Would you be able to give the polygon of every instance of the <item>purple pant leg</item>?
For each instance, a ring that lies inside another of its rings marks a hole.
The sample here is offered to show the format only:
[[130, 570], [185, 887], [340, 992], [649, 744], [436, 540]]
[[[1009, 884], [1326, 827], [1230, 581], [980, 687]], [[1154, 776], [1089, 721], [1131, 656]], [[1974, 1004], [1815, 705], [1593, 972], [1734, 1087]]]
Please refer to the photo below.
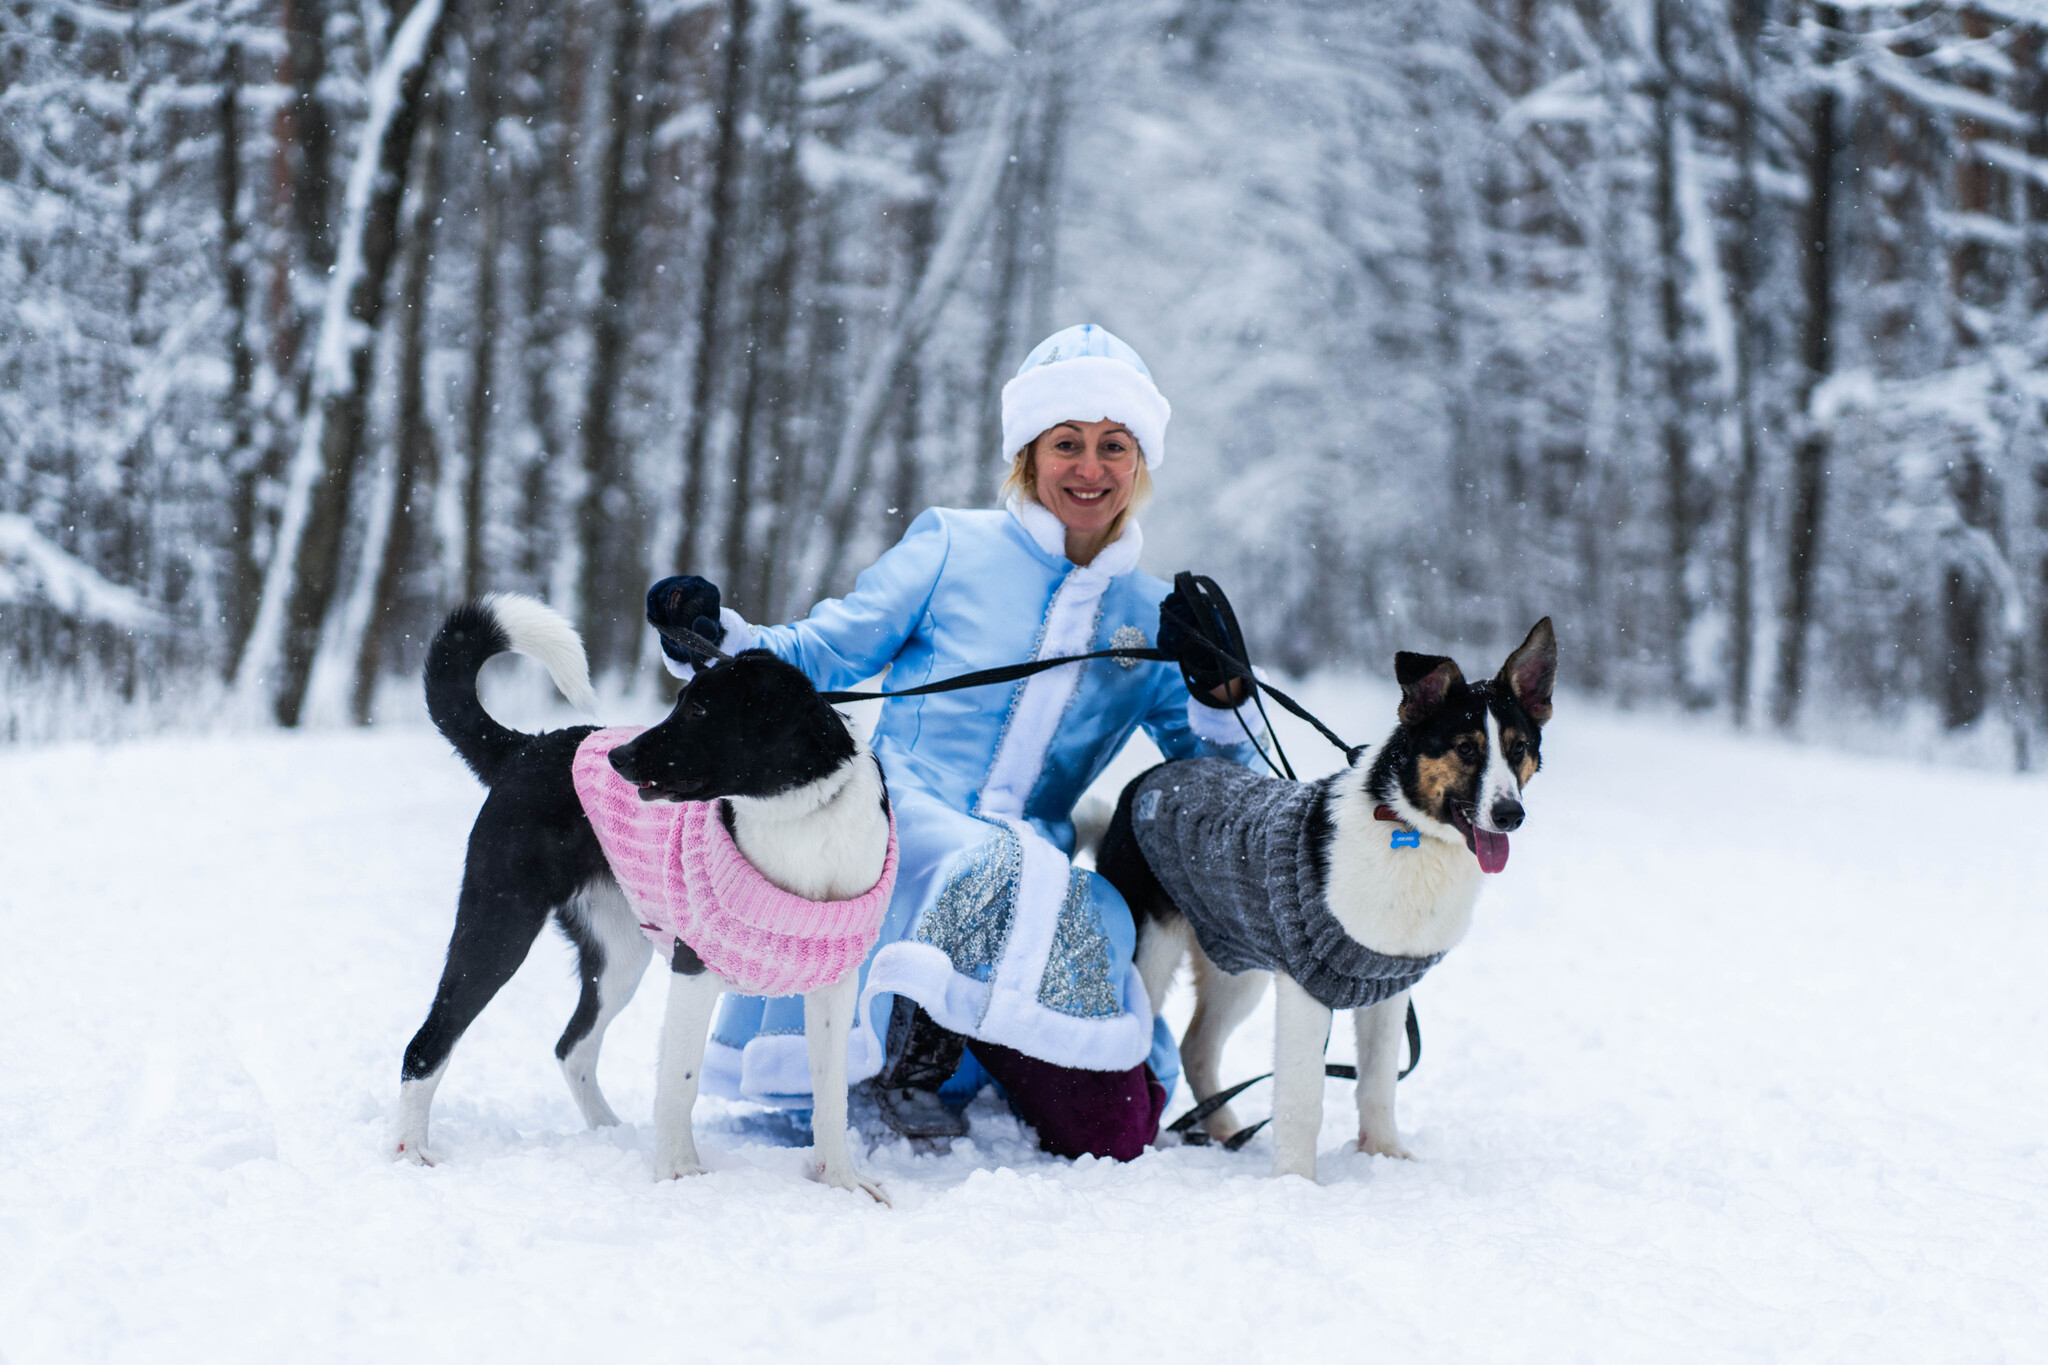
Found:
[[1068, 1158], [1091, 1155], [1129, 1162], [1141, 1154], [1156, 1136], [1168, 1096], [1146, 1064], [1118, 1073], [1061, 1067], [996, 1044], [973, 1040], [968, 1046], [984, 1069], [1001, 1084], [1017, 1114], [1037, 1131], [1043, 1151]]

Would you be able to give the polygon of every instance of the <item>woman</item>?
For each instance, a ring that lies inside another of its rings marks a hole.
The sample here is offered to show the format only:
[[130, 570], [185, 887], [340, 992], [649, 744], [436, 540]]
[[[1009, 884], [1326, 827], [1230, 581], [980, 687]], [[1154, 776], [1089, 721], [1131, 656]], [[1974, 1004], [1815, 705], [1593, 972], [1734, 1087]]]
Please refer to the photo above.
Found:
[[[862, 967], [861, 1005], [850, 1046], [849, 1079], [871, 1078], [885, 1120], [911, 1137], [958, 1135], [966, 1126], [955, 1108], [993, 1077], [1050, 1152], [1132, 1159], [1153, 1140], [1179, 1058], [1132, 964], [1135, 925], [1121, 898], [1096, 874], [1073, 866], [1073, 805], [1141, 725], [1169, 758], [1216, 754], [1248, 763], [1255, 753], [1222, 692], [1193, 699], [1172, 664], [1105, 660], [1050, 669], [1022, 682], [885, 702], [871, 742], [887, 776], [900, 836], [900, 875], [880, 941]], [[1012, 464], [1002, 511], [931, 509], [840, 598], [792, 625], [758, 628], [718, 604], [717, 589], [699, 578], [665, 579], [648, 594], [651, 623], [695, 628], [731, 653], [762, 647], [803, 669], [820, 689], [844, 689], [887, 668], [892, 690], [1027, 659], [1150, 644], [1167, 585], [1136, 570], [1143, 536], [1132, 514], [1162, 459], [1170, 409], [1135, 350], [1096, 326], [1078, 326], [1043, 341], [1003, 390], [1004, 448]], [[801, 998], [726, 997], [713, 1030], [704, 1076], [712, 1093], [798, 1107], [809, 1103]], [[672, 672], [687, 678], [691, 665], [662, 641]]]

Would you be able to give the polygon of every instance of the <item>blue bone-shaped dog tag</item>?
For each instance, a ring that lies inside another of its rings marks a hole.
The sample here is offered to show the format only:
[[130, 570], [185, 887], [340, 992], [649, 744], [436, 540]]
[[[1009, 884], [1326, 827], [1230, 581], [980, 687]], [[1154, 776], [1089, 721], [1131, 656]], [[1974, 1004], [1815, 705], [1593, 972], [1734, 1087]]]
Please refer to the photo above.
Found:
[[1419, 848], [1420, 831], [1410, 830], [1396, 830], [1392, 833], [1391, 848]]

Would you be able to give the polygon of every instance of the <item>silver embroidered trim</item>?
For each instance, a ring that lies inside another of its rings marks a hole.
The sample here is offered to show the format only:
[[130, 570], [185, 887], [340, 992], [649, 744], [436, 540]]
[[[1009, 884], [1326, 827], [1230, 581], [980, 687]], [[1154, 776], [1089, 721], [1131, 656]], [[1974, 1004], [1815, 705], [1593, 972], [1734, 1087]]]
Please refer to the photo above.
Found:
[[1059, 916], [1038, 995], [1040, 1005], [1069, 1016], [1092, 1019], [1114, 1017], [1122, 1012], [1116, 983], [1111, 979], [1112, 959], [1108, 943], [1088, 909], [1087, 872], [1077, 869], [1071, 871], [1067, 893]]
[[1017, 890], [1021, 875], [1022, 843], [1014, 831], [998, 827], [994, 836], [965, 855], [920, 920], [914, 937], [945, 952], [957, 972], [986, 984], [1000, 962], [1015, 919]]
[[[1148, 640], [1143, 629], [1135, 625], [1127, 624], [1118, 628], [1111, 636], [1111, 647], [1117, 649], [1142, 649], [1148, 646]], [[1119, 658], [1114, 661], [1118, 666], [1126, 670], [1137, 668], [1139, 660], [1132, 658]]]

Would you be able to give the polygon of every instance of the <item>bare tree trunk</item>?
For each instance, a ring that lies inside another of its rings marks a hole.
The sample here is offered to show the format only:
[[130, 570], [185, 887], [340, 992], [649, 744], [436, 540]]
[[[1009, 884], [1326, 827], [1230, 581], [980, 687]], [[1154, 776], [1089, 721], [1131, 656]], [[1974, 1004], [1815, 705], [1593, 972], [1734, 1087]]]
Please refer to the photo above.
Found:
[[1801, 268], [1805, 308], [1801, 354], [1804, 367], [1798, 405], [1805, 427], [1794, 453], [1791, 507], [1789, 511], [1787, 570], [1773, 716], [1779, 728], [1789, 728], [1796, 719], [1807, 675], [1807, 652], [1814, 611], [1814, 588], [1821, 533], [1829, 434], [1817, 421], [1812, 408], [1812, 396], [1831, 371], [1834, 313], [1832, 245], [1834, 232], [1832, 217], [1837, 140], [1837, 98], [1828, 70], [1834, 56], [1832, 34], [1840, 29], [1841, 15], [1836, 5], [1816, 5], [1816, 16], [1822, 31], [1819, 75], [1808, 119], [1808, 198], [1802, 222]]
[[1729, 551], [1732, 567], [1730, 615], [1729, 692], [1733, 719], [1740, 728], [1749, 725], [1756, 625], [1754, 521], [1762, 458], [1755, 385], [1760, 336], [1755, 293], [1760, 284], [1762, 255], [1758, 238], [1762, 223], [1757, 170], [1759, 109], [1758, 46], [1767, 0], [1732, 0], [1735, 34], [1740, 63], [1734, 95], [1735, 149], [1737, 162], [1736, 237], [1731, 263], [1730, 305], [1735, 320], [1733, 394], [1739, 433], [1739, 461], [1731, 494]]
[[263, 574], [258, 555], [259, 493], [263, 477], [263, 462], [253, 447], [254, 414], [251, 408], [256, 360], [249, 342], [249, 286], [244, 227], [241, 216], [241, 44], [231, 40], [223, 55], [220, 78], [219, 123], [219, 165], [223, 291], [229, 317], [231, 374], [228, 398], [231, 444], [225, 461], [231, 476], [231, 563], [222, 603], [229, 643], [222, 676], [231, 681], [240, 646], [253, 619]]
[[680, 530], [673, 563], [680, 572], [693, 572], [701, 552], [700, 522], [705, 512], [706, 445], [723, 347], [723, 295], [728, 243], [738, 206], [742, 145], [742, 124], [752, 12], [751, 0], [728, 0], [725, 36], [725, 63], [716, 118], [717, 131], [702, 273], [698, 295], [695, 348], [686, 395]]
[[592, 326], [592, 349], [584, 409], [581, 458], [586, 483], [578, 517], [581, 572], [579, 591], [582, 631], [595, 671], [625, 666], [633, 659], [639, 618], [637, 583], [642, 574], [642, 524], [635, 495], [633, 459], [616, 426], [617, 405], [621, 392], [634, 229], [626, 169], [635, 144], [634, 96], [644, 23], [638, 0], [619, 0], [611, 70], [606, 89], [606, 141], [599, 177], [597, 215], [600, 269]]
[[973, 473], [970, 500], [975, 507], [991, 504], [1012, 452], [999, 450], [1002, 438], [1000, 396], [1011, 360], [1025, 245], [1019, 191], [1022, 179], [1014, 164], [1006, 168], [995, 212], [993, 252], [997, 272], [994, 296], [987, 305], [989, 315], [981, 366], [982, 392], [976, 430], [979, 440], [970, 457]]
[[470, 84], [482, 106], [483, 132], [479, 148], [483, 168], [479, 186], [481, 236], [476, 263], [475, 330], [471, 338], [472, 370], [465, 426], [466, 460], [463, 500], [464, 536], [464, 598], [474, 598], [486, 590], [488, 578], [484, 547], [490, 442], [493, 410], [494, 361], [499, 323], [498, 282], [500, 243], [500, 175], [497, 124], [501, 112], [499, 62], [505, 7], [503, 0], [493, 0], [474, 39], [477, 45]]
[[282, 0], [286, 76], [291, 93], [280, 112], [276, 137], [283, 190], [290, 216], [290, 245], [282, 271], [285, 296], [278, 325], [273, 328], [276, 370], [290, 377], [290, 410], [272, 425], [243, 502], [239, 488], [236, 495], [236, 575], [247, 585], [236, 588], [236, 609], [230, 614], [226, 672], [231, 679], [240, 676], [274, 551], [279, 516], [264, 502], [263, 493], [283, 476], [290, 457], [287, 435], [305, 422], [312, 384], [311, 354], [306, 343], [318, 326], [320, 296], [334, 261], [331, 222], [333, 140], [328, 108], [319, 88], [325, 75], [325, 28], [328, 0]]
[[551, 206], [557, 201], [555, 172], [561, 163], [556, 142], [562, 112], [556, 104], [561, 92], [554, 47], [561, 25], [553, 0], [533, 0], [526, 24], [526, 119], [534, 140], [516, 174], [523, 232], [519, 348], [526, 421], [531, 439], [514, 519], [520, 576], [529, 583], [546, 583], [552, 558], [550, 493], [557, 471], [553, 377], [557, 323], [549, 299], [549, 250], [547, 236]]
[[[322, 276], [335, 257], [330, 216], [332, 205], [332, 133], [328, 109], [319, 88], [326, 75], [325, 32], [329, 0], [281, 0], [291, 98], [286, 107], [290, 133], [287, 145], [293, 150], [289, 172], [289, 206], [304, 265]], [[317, 318], [317, 305], [298, 310], [303, 318]], [[296, 303], [311, 298], [313, 290], [294, 290]]]
[[[813, 433], [836, 429], [839, 418], [839, 367], [844, 363], [846, 327], [842, 313], [828, 305], [807, 307], [800, 328], [793, 323], [788, 333], [793, 348], [801, 351], [803, 365], [791, 364], [784, 372], [790, 410], [777, 428], [776, 516], [765, 537], [757, 597], [768, 620], [796, 614], [811, 604], [796, 598], [802, 546], [815, 527], [816, 518], [797, 514], [820, 463]], [[827, 296], [840, 284], [832, 213], [805, 193], [806, 213], [800, 221], [806, 245], [797, 248], [807, 258], [811, 291]]]
[[[2022, 710], [2016, 726], [2016, 749], [2026, 743], [2027, 726], [2048, 726], [2048, 451], [2035, 446], [2025, 461], [2015, 458], [2019, 496], [2009, 510], [2016, 579], [2020, 580], [2024, 617], [2013, 677], [2031, 681], [2032, 706], [2023, 694], [2016, 698]], [[2018, 104], [2027, 119], [2026, 151], [2037, 160], [2048, 160], [2048, 30], [2030, 25], [2012, 55], [2020, 81]], [[2028, 311], [2036, 315], [2048, 309], [2048, 186], [2031, 177], [2022, 182], [2029, 278]], [[2042, 414], [2036, 409], [2025, 429], [2039, 435]], [[2032, 767], [2031, 755], [2021, 748], [2015, 763]]]
[[[1946, 657], [1942, 693], [1944, 723], [1953, 730], [1975, 722], [1987, 708], [1991, 673], [1997, 662], [1990, 658], [1990, 618], [1996, 607], [1992, 587], [1981, 568], [1962, 557], [1946, 570], [1943, 608]], [[1989, 344], [1994, 338], [1981, 335], [1968, 318], [1995, 310], [2001, 292], [2003, 255], [1981, 240], [1966, 237], [1950, 249], [1950, 284], [1956, 348], [1967, 351]], [[1994, 138], [1993, 128], [1978, 119], [1957, 118], [1954, 133], [1962, 153], [1956, 158], [1952, 201], [1959, 214], [1997, 217], [2004, 197], [2002, 177], [1975, 147]], [[1986, 465], [1998, 452], [1972, 448], [1953, 461], [1946, 480], [1963, 523], [1996, 536], [2000, 520], [1998, 482]], [[1984, 15], [1965, 9], [1958, 19], [1966, 36], [1980, 42], [1991, 36], [1991, 26]], [[1988, 97], [1992, 89], [1988, 72], [1967, 69], [1956, 76], [1958, 82]]]
[[374, 574], [371, 604], [356, 662], [350, 713], [358, 726], [371, 723], [376, 684], [386, 665], [393, 622], [400, 608], [402, 576], [419, 557], [418, 549], [432, 535], [431, 494], [438, 480], [435, 440], [426, 409], [426, 320], [443, 152], [441, 125], [446, 117], [445, 98], [431, 92], [423, 102], [417, 145], [418, 181], [408, 198], [404, 234], [404, 271], [401, 279], [396, 430], [396, 468], [388, 522], [375, 563], [364, 567]]
[[[919, 346], [907, 347], [899, 364], [895, 385], [897, 406], [896, 461], [885, 502], [884, 535], [887, 544], [900, 538], [920, 509], [922, 495], [921, 440], [923, 396]], [[903, 212], [906, 273], [909, 279], [921, 279], [929, 267], [937, 232], [935, 201], [943, 196], [945, 185], [940, 150], [945, 131], [942, 103], [945, 91], [934, 82], [928, 84], [922, 106], [927, 119], [921, 133], [915, 164], [922, 178], [934, 187], [933, 195], [906, 206]]]
[[276, 673], [270, 692], [274, 716], [284, 727], [298, 724], [337, 579], [351, 490], [365, 442], [372, 358], [389, 269], [397, 248], [397, 220], [416, 132], [419, 97], [442, 40], [442, 0], [418, 0], [402, 17], [385, 56], [370, 79], [370, 118], [350, 179], [347, 219], [321, 329], [310, 412], [297, 455], [283, 520], [251, 640], [236, 679], [237, 689], [251, 696]]
[[758, 615], [771, 611], [767, 548], [755, 515], [760, 453], [765, 449], [773, 467], [769, 512], [786, 516], [790, 489], [782, 476], [784, 462], [799, 459], [786, 436], [790, 402], [789, 351], [793, 296], [801, 255], [805, 194], [798, 159], [802, 135], [803, 48], [807, 38], [801, 5], [783, 0], [777, 13], [772, 52], [763, 81], [761, 102], [764, 133], [775, 150], [762, 169], [761, 203], [757, 217], [770, 263], [754, 283], [745, 386], [740, 402], [724, 542], [725, 586], [738, 609]]
[[1685, 252], [1679, 185], [1683, 110], [1680, 82], [1672, 51], [1675, 0], [1655, 0], [1652, 12], [1652, 41], [1657, 70], [1654, 98], [1655, 214], [1660, 262], [1658, 300], [1662, 339], [1663, 393], [1660, 398], [1666, 513], [1666, 661], [1673, 695], [1689, 704], [1693, 694], [1686, 649], [1696, 612], [1688, 579], [1691, 564], [1695, 527], [1691, 421], [1694, 409], [1685, 290], [1690, 272]]

